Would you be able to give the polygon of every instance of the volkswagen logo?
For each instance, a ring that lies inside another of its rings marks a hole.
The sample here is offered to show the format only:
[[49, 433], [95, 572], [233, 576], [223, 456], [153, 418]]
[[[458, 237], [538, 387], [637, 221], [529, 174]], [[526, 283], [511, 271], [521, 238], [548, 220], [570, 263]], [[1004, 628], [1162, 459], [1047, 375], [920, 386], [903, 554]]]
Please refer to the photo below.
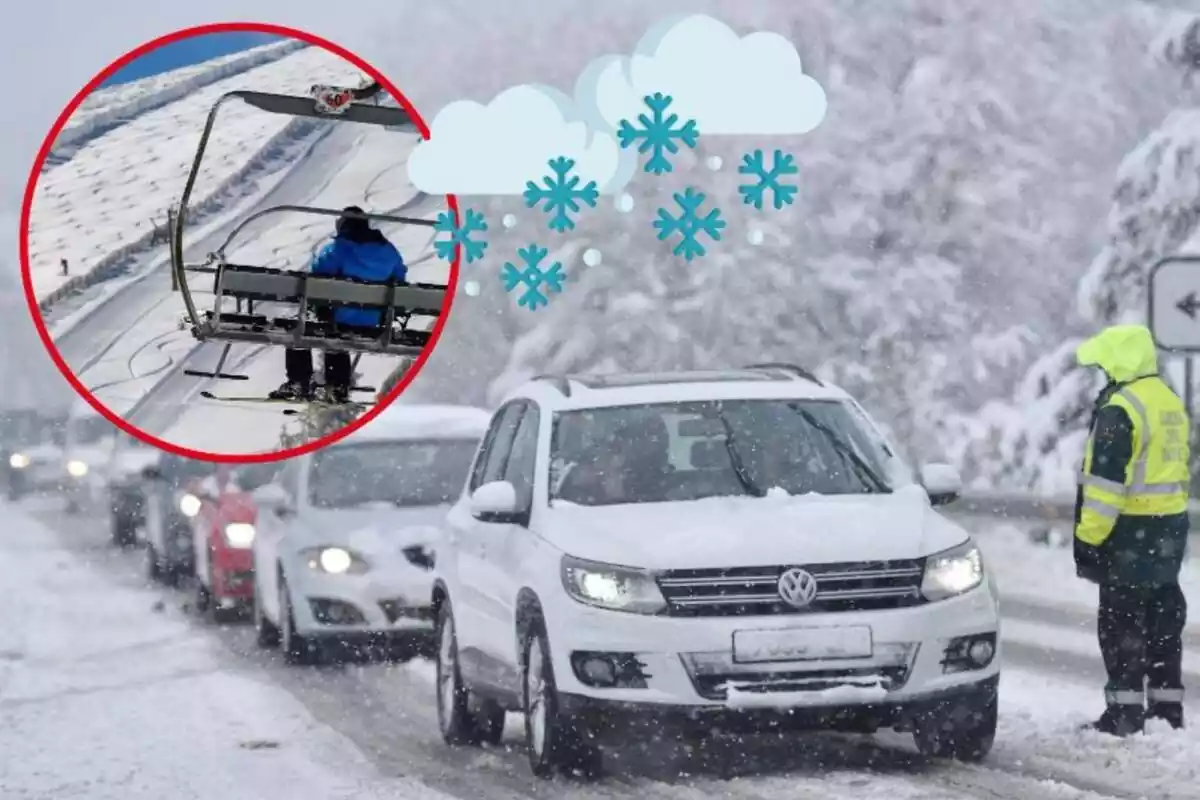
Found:
[[785, 602], [795, 608], [803, 608], [807, 606], [815, 599], [818, 590], [817, 579], [810, 573], [800, 568], [792, 568], [785, 571], [781, 576], [778, 582], [778, 593]]

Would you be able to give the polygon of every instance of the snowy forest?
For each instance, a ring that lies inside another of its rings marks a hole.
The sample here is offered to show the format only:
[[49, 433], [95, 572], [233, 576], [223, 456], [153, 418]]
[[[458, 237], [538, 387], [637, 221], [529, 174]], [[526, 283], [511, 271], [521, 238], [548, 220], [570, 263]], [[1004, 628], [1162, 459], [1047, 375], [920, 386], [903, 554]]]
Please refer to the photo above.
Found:
[[[491, 405], [508, 387], [536, 373], [727, 367], [762, 361], [789, 361], [809, 367], [859, 396], [915, 460], [949, 460], [979, 485], [1059, 493], [1072, 485], [1096, 378], [1073, 367], [1073, 345], [1107, 322], [1144, 319], [1146, 270], [1161, 256], [1185, 250], [1200, 224], [1200, 121], [1194, 77], [1200, 57], [1197, 17], [1165, 5], [1134, 0], [1060, 0], [1014, 3], [985, 0], [796, 0], [605, 2], [610, 11], [584, 26], [574, 22], [582, 1], [513, 0], [495, 4], [449, 0], [373, 21], [363, 49], [430, 119], [450, 101], [467, 98], [485, 102], [507, 87], [532, 81], [569, 91], [583, 66], [604, 53], [628, 52], [651, 24], [677, 11], [712, 13], [740, 31], [765, 30], [788, 34], [830, 100], [827, 116], [811, 134], [767, 143], [722, 139], [683, 153], [672, 175], [629, 185], [637, 214], [622, 213], [606, 195], [551, 252], [569, 278], [549, 307], [530, 312], [500, 287], [500, 266], [531, 241], [535, 225], [521, 199], [460, 198], [491, 220], [489, 257], [461, 271], [484, 288], [476, 297], [459, 290], [444, 337], [410, 392], [410, 398]], [[728, 219], [724, 240], [691, 264], [674, 256], [647, 221], [685, 185], [700, 185]], [[737, 165], [746, 149], [766, 145], [792, 151], [800, 170], [797, 203], [766, 217], [739, 202]], [[6, 359], [27, 365], [32, 325], [7, 339]], [[581, 254], [591, 247], [603, 253], [600, 265], [585, 266]], [[520, 220], [511, 230], [498, 223], [510, 212]]]
[[[796, 204], [764, 221], [738, 202], [736, 163], [754, 141], [701, 142], [667, 178], [630, 185], [637, 209], [658, 208], [685, 185], [702, 185], [729, 222], [724, 241], [690, 264], [674, 256], [649, 225], [634, 223], [605, 197], [551, 255], [568, 273], [566, 288], [547, 308], [530, 313], [497, 287], [499, 264], [529, 242], [531, 225], [492, 229], [493, 256], [463, 273], [485, 287], [479, 297], [459, 296], [444, 340], [413, 389], [423, 397], [491, 404], [511, 385], [537, 373], [725, 367], [776, 359], [806, 365], [858, 395], [915, 460], [948, 459], [979, 485], [1059, 493], [1073, 484], [1097, 376], [1073, 368], [1076, 341], [1112, 321], [1144, 319], [1146, 270], [1158, 257], [1180, 250], [1197, 223], [1200, 185], [1193, 148], [1200, 133], [1189, 74], [1200, 51], [1193, 17], [1157, 5], [1112, 0], [1009, 4], [955, 0], [905, 0], [901, 2], [759, 3], [721, 17], [731, 24], [791, 33], [809, 72], [829, 95], [829, 113], [815, 132], [778, 144], [796, 154], [801, 188]], [[569, 90], [582, 59], [629, 49], [643, 28], [636, 12], [625, 30], [566, 31], [574, 61], [539, 63], [540, 80]], [[463, 200], [494, 219], [524, 213], [521, 200]], [[602, 251], [603, 264], [589, 268], [581, 256], [590, 247]], [[473, 96], [483, 102], [502, 86], [488, 86]], [[519, 68], [505, 84], [524, 79]]]

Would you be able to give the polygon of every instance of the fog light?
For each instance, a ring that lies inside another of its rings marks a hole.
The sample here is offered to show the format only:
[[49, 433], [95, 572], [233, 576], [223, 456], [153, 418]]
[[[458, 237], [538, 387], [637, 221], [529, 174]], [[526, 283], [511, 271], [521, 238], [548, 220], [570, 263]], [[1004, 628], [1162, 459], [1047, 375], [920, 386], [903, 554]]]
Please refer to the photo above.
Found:
[[948, 642], [941, 665], [946, 673], [956, 673], [983, 669], [990, 665], [995, 656], [997, 647], [995, 632], [958, 637]]
[[987, 666], [991, 661], [994, 655], [994, 646], [992, 642], [986, 639], [978, 639], [971, 643], [967, 651], [967, 657], [974, 665], [981, 668]]
[[81, 478], [87, 475], [88, 471], [89, 471], [88, 466], [85, 462], [77, 460], [72, 460], [67, 463], [66, 468], [69, 475], [75, 478]]
[[605, 658], [595, 656], [584, 659], [580, 667], [584, 676], [591, 684], [609, 686], [615, 682], [615, 671], [613, 663]]
[[23, 469], [29, 466], [30, 460], [28, 456], [22, 453], [15, 453], [10, 456], [9, 463], [12, 468], [17, 469]]
[[321, 624], [336, 625], [355, 625], [364, 624], [366, 620], [360, 610], [353, 605], [339, 600], [314, 598], [309, 600], [311, 610], [316, 621]]
[[647, 680], [650, 676], [645, 672], [645, 666], [633, 653], [617, 653], [578, 651], [571, 654], [571, 664], [577, 679], [585, 685], [600, 688], [627, 688], [641, 689], [647, 687]]

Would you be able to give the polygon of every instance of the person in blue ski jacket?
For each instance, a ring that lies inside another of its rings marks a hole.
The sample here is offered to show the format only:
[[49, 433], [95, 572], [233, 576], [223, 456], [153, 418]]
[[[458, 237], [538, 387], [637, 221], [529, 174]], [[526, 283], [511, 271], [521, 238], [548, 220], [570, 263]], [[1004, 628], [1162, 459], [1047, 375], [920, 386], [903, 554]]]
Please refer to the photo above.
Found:
[[[365, 218], [352, 215], [365, 213], [358, 206], [347, 206], [338, 219], [334, 239], [316, 255], [310, 267], [312, 274], [348, 278], [371, 283], [404, 282], [407, 276], [407, 267], [398, 249]], [[269, 396], [273, 399], [310, 399], [313, 395], [313, 365], [311, 349], [288, 348], [285, 353], [286, 382]], [[326, 393], [332, 402], [347, 402], [353, 378], [351, 355], [345, 351], [325, 352], [324, 369]], [[341, 307], [333, 309], [331, 317], [328, 308], [317, 314], [319, 318], [334, 321], [339, 327], [375, 336], [382, 321], [382, 312], [370, 309]]]

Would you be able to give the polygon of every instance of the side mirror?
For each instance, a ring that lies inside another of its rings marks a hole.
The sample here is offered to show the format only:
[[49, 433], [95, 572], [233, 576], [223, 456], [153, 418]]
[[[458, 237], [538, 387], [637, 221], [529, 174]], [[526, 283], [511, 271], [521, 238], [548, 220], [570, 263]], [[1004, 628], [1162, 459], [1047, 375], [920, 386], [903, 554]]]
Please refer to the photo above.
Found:
[[962, 483], [961, 476], [955, 468], [947, 464], [933, 463], [924, 466], [921, 472], [922, 483], [928, 494], [932, 504], [936, 506], [945, 505], [954, 501], [958, 498], [962, 490]]
[[163, 474], [157, 465], [148, 465], [141, 470], [141, 477], [146, 480], [153, 481], [161, 480], [163, 478]]
[[291, 496], [280, 484], [268, 483], [254, 490], [251, 494], [259, 508], [271, 511], [282, 518], [291, 512]]
[[473, 517], [483, 522], [504, 523], [517, 522], [522, 515], [515, 488], [511, 483], [504, 481], [495, 481], [481, 486], [470, 496], [470, 511]]

